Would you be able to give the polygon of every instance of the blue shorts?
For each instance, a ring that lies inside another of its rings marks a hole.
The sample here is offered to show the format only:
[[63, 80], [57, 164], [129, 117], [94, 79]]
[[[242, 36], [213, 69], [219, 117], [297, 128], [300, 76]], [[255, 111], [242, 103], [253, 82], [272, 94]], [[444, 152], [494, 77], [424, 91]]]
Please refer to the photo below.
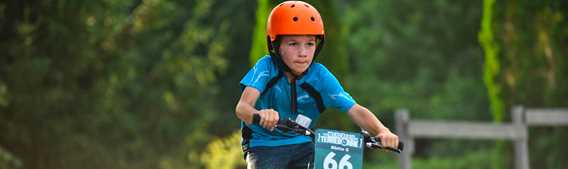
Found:
[[313, 169], [314, 151], [314, 144], [311, 142], [307, 143], [297, 144], [273, 147], [257, 147], [251, 148], [247, 151], [246, 160], [248, 169]]

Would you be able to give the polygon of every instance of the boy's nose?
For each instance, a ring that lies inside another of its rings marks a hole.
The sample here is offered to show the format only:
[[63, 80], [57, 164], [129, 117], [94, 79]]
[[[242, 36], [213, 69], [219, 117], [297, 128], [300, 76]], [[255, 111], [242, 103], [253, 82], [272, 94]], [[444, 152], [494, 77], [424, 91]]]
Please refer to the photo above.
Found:
[[303, 47], [301, 49], [300, 47], [299, 56], [303, 57], [307, 57], [309, 52], [309, 50]]

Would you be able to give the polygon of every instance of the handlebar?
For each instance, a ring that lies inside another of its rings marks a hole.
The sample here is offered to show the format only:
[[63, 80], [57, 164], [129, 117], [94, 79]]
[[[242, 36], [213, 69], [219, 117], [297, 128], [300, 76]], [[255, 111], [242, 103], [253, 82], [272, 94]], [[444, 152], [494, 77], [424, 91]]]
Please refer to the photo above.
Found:
[[[361, 131], [362, 135], [363, 133], [365, 146], [370, 149], [383, 149], [391, 151], [398, 153], [402, 152], [404, 148], [404, 144], [403, 143], [399, 141], [398, 148], [385, 147], [382, 143], [380, 139], [380, 138], [372, 136], [366, 131]], [[285, 131], [292, 131], [296, 133], [308, 136], [315, 138], [315, 133], [312, 129], [306, 128], [293, 121], [289, 119], [288, 119], [284, 121], [279, 121], [277, 125], [276, 124], [276, 128]], [[254, 114], [253, 117], [253, 124], [260, 124], [260, 122], [261, 118], [259, 114]]]
[[[279, 121], [277, 125], [275, 127], [286, 132], [287, 131], [292, 131], [295, 133], [296, 133], [312, 137], [313, 138], [315, 138], [315, 132], [312, 130], [308, 128], [306, 128], [289, 119], [284, 121]], [[253, 117], [253, 124], [259, 124], [261, 119], [260, 115], [256, 114], [254, 114]]]

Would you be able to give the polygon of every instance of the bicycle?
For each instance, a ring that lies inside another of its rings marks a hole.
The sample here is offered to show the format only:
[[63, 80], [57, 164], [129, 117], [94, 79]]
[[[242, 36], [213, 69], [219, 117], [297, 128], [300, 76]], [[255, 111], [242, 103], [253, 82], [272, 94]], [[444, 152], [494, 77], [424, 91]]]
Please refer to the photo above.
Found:
[[[362, 131], [359, 133], [335, 130], [327, 129], [317, 129], [315, 132], [311, 129], [302, 126], [292, 120], [288, 119], [277, 123], [276, 128], [285, 132], [290, 131], [311, 137], [314, 144], [314, 159], [315, 169], [361, 169], [363, 164], [362, 160], [363, 156], [363, 145], [369, 149], [383, 149], [398, 153], [402, 152], [404, 148], [404, 144], [400, 141], [398, 148], [384, 147], [381, 142], [380, 139], [372, 136], [367, 131]], [[259, 124], [261, 116], [255, 113], [253, 116], [253, 124]], [[336, 156], [341, 157], [338, 162], [335, 158]]]

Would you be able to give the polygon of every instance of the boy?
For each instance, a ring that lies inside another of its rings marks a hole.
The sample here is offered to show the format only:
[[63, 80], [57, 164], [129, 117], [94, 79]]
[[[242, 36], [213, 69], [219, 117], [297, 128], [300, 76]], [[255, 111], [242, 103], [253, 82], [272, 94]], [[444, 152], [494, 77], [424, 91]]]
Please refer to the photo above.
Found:
[[[314, 128], [320, 115], [326, 107], [332, 107], [348, 113], [355, 123], [372, 134], [380, 138], [385, 146], [394, 148], [398, 146], [398, 137], [382, 124], [375, 115], [366, 108], [357, 104], [351, 96], [346, 92], [332, 73], [323, 64], [312, 62], [323, 46], [324, 38], [324, 31], [323, 22], [319, 13], [312, 5], [301, 1], [286, 1], [276, 6], [272, 11], [267, 22], [268, 46], [270, 54], [258, 60], [254, 67], [247, 73], [240, 83], [244, 89], [236, 107], [236, 115], [242, 122], [243, 142], [248, 169], [261, 169], [312, 168], [314, 147], [310, 137], [289, 132], [284, 132], [274, 128], [280, 119], [293, 119], [301, 125], [307, 128]], [[259, 124], [252, 124], [254, 114], [261, 116]]]

